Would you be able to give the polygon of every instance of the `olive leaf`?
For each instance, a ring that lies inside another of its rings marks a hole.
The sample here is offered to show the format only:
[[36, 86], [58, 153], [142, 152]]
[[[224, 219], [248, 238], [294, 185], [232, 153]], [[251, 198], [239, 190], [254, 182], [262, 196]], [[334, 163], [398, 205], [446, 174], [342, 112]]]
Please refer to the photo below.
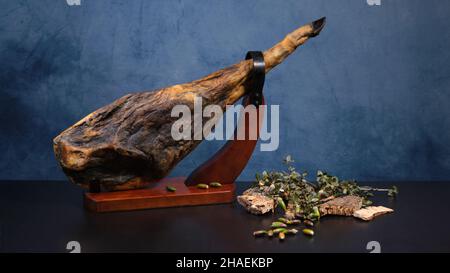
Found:
[[398, 188], [396, 186], [392, 186], [392, 188], [388, 190], [388, 196], [394, 197], [398, 195]]

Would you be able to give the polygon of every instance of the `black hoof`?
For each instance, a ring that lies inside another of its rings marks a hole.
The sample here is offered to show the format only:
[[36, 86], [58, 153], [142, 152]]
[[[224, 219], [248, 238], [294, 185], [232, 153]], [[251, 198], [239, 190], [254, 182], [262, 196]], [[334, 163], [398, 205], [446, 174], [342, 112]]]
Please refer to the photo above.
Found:
[[311, 23], [312, 29], [313, 27], [313, 32], [310, 36], [310, 37], [314, 37], [318, 35], [321, 31], [325, 25], [326, 19], [326, 17], [323, 17]]

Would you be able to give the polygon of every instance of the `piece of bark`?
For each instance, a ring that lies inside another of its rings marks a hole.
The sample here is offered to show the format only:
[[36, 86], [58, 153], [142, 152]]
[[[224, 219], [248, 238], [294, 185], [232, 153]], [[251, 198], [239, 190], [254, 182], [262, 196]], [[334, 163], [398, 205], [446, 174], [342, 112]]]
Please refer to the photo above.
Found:
[[[203, 97], [203, 107], [213, 104], [218, 105], [225, 111], [227, 105], [233, 104], [249, 91], [252, 81], [252, 60], [246, 60], [229, 67], [218, 71], [198, 80], [188, 83], [176, 85], [151, 92], [144, 92], [129, 94], [95, 111], [64, 131], [53, 140], [54, 153], [63, 170], [72, 182], [87, 188], [90, 181], [97, 181], [105, 190], [123, 190], [143, 187], [148, 183], [164, 177], [172, 170], [174, 166], [195, 148], [201, 140], [174, 140], [171, 135], [172, 124], [177, 121], [178, 117], [171, 117], [171, 111], [175, 105], [187, 105], [193, 114], [194, 97]], [[288, 35], [278, 44], [263, 53], [266, 66], [266, 73], [280, 63], [298, 47], [304, 43], [310, 38], [319, 34], [325, 23], [325, 17], [312, 23], [301, 27]], [[193, 120], [190, 128], [194, 128]]]
[[237, 197], [238, 203], [244, 207], [248, 211], [253, 214], [259, 215], [264, 214], [271, 211], [274, 211], [275, 205], [273, 198], [268, 197], [259, 190], [254, 188], [249, 188], [251, 189], [246, 190], [243, 194]]
[[367, 221], [371, 221], [372, 220], [376, 217], [380, 215], [393, 212], [393, 209], [381, 206], [368, 206], [368, 207], [355, 211], [353, 214], [354, 217]]
[[335, 215], [352, 216], [355, 211], [361, 209], [363, 200], [361, 197], [348, 195], [349, 196], [338, 197], [331, 200], [320, 205], [319, 206], [319, 211], [321, 216], [328, 215]]

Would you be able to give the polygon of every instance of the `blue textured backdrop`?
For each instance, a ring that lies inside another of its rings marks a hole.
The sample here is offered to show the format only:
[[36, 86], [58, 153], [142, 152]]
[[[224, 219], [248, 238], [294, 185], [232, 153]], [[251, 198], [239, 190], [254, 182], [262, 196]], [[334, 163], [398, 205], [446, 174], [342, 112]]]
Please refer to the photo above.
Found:
[[[267, 76], [265, 92], [270, 103], [280, 104], [281, 120], [280, 148], [275, 152], [256, 152], [241, 178], [251, 178], [256, 171], [281, 167], [278, 163], [285, 154], [291, 153], [301, 169], [313, 170], [320, 168], [348, 178], [375, 180], [421, 180], [426, 179], [441, 180], [450, 178], [450, 44], [450, 1], [382, 0], [382, 6], [368, 6], [365, 0], [329, 1], [322, 0], [262, 1], [209, 1], [187, 0], [132, 1], [81, 0], [82, 6], [69, 7], [64, 0], [0, 1], [0, 179], [60, 179], [65, 177], [54, 159], [51, 139], [61, 131], [92, 111], [131, 91], [149, 90], [195, 79], [240, 60], [248, 49], [267, 49], [293, 29], [322, 16], [327, 16], [327, 25], [319, 37], [309, 42]], [[186, 173], [217, 149], [223, 143], [205, 142], [174, 171], [174, 175]]]

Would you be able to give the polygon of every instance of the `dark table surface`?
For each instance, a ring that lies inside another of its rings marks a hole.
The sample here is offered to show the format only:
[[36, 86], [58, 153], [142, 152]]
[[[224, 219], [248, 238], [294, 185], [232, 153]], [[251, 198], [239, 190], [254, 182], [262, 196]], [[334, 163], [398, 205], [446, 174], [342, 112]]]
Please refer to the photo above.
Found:
[[[366, 183], [377, 186], [383, 186], [395, 184], [399, 187], [400, 193], [396, 199], [391, 199], [381, 193], [374, 199], [376, 204], [388, 206], [396, 211], [392, 214], [381, 216], [370, 222], [365, 222], [349, 217], [323, 217], [320, 223], [315, 227], [316, 234], [312, 239], [300, 234], [288, 238], [282, 243], [278, 239], [254, 238], [252, 232], [270, 224], [279, 215], [256, 216], [249, 214], [236, 203], [231, 204], [107, 213], [94, 213], [84, 210], [82, 202], [82, 190], [66, 181], [0, 181], [0, 252], [68, 252], [65, 247], [69, 241], [79, 241], [82, 252], [333, 252], [369, 252], [366, 248], [369, 241], [380, 242], [381, 252], [450, 252], [450, 223], [449, 219], [450, 205], [450, 182], [416, 182]], [[238, 186], [238, 192], [242, 192], [248, 184], [240, 182]]]

